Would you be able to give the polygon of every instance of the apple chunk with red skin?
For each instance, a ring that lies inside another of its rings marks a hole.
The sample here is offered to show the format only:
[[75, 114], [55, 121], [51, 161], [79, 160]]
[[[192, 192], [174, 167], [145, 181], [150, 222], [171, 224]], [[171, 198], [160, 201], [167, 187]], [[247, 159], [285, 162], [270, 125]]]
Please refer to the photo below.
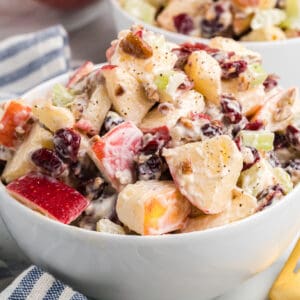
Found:
[[55, 179], [41, 174], [31, 173], [8, 184], [6, 188], [10, 195], [11, 195], [20, 202], [24, 204], [28, 207], [62, 223], [68, 224], [75, 220], [85, 209], [89, 203], [87, 199], [81, 195], [78, 191]]
[[125, 185], [134, 182], [134, 156], [137, 154], [141, 147], [143, 134], [131, 121], [127, 121], [118, 125], [112, 129], [102, 137], [96, 136], [91, 140], [91, 147], [89, 153], [92, 158], [99, 169], [108, 181], [111, 182], [112, 186], [118, 190], [121, 190]]

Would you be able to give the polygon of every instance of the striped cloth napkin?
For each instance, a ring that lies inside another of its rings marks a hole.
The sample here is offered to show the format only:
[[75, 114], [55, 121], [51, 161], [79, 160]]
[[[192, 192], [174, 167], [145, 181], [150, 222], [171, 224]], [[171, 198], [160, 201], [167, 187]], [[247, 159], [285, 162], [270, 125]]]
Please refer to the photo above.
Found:
[[0, 42], [0, 99], [8, 99], [16, 95], [20, 95], [40, 83], [68, 71], [70, 67], [70, 49], [68, 40], [68, 36], [65, 30], [62, 26], [54, 26], [38, 32], [11, 37]]
[[[38, 32], [12, 37], [0, 42], [0, 100], [8, 99], [20, 96], [26, 91], [44, 81], [66, 72], [70, 69], [70, 50], [67, 33], [62, 26], [54, 26]], [[64, 284], [36, 266], [32, 266], [16, 278], [0, 295], [0, 300], [86, 300], [87, 298]], [[13, 277], [22, 266], [18, 265], [13, 268], [0, 260], [0, 286], [5, 285], [10, 282]]]
[[73, 290], [49, 274], [45, 272], [36, 266], [32, 266], [16, 278], [14, 282], [1, 293], [0, 294], [0, 299], [15, 300], [87, 300], [87, 298], [81, 294]]

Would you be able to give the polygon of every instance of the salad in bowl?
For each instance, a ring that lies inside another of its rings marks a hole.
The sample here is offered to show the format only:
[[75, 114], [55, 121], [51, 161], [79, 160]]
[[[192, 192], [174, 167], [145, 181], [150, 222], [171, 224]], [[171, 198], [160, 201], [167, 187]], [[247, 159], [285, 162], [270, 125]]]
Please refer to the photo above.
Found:
[[166, 41], [163, 36], [157, 35], [139, 26], [134, 26], [129, 30], [122, 31], [107, 51], [107, 64], [96, 66], [88, 61], [72, 74], [66, 85], [56, 83], [47, 97], [27, 101], [20, 99], [8, 101], [1, 106], [0, 132], [2, 180], [11, 196], [28, 207], [50, 218], [62, 223], [107, 233], [127, 235], [151, 235], [174, 234], [205, 230], [237, 221], [269, 208], [283, 199], [300, 181], [300, 141], [299, 116], [300, 106], [296, 88], [283, 89], [278, 84], [278, 77], [265, 71], [262, 66], [261, 56], [230, 39], [219, 37], [213, 38], [208, 44], [196, 43], [174, 44]]
[[209, 0], [188, 0], [184, 1], [178, 0], [119, 0], [121, 7], [132, 16], [142, 21], [151, 25], [157, 26], [165, 30], [193, 37], [210, 38], [217, 36], [229, 37], [237, 40], [246, 41], [266, 41], [283, 40], [287, 38], [294, 38], [300, 36], [300, 4], [299, 0], [234, 0], [219, 0], [215, 1]]

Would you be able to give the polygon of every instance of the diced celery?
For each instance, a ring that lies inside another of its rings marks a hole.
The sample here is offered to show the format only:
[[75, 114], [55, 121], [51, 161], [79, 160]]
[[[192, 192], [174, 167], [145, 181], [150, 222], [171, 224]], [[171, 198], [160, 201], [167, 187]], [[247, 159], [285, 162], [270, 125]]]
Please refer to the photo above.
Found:
[[263, 83], [267, 77], [268, 76], [267, 72], [263, 69], [262, 65], [258, 63], [254, 63], [249, 65], [249, 70], [251, 73], [253, 78], [250, 83], [250, 86], [253, 87], [257, 86]]
[[287, 29], [291, 29], [300, 30], [300, 2], [297, 0], [286, 0], [285, 5], [286, 18], [280, 25], [282, 28]]
[[155, 77], [154, 81], [157, 87], [160, 94], [165, 101], [168, 101], [174, 99], [176, 91], [181, 84], [184, 83], [187, 78], [185, 74], [183, 72], [173, 71], [167, 71], [159, 74]]
[[154, 22], [156, 11], [155, 7], [146, 1], [142, 0], [125, 0], [123, 4], [123, 6], [124, 10], [128, 12], [131, 15], [147, 23], [151, 24], [155, 23]]
[[286, 18], [286, 14], [283, 10], [275, 8], [272, 9], [258, 10], [253, 18], [251, 22], [251, 27], [254, 31], [255, 30], [281, 24]]
[[288, 194], [293, 188], [293, 184], [290, 176], [286, 171], [279, 167], [277, 167], [273, 169], [273, 171], [274, 175], [277, 182], [282, 188], [285, 194]]
[[74, 95], [64, 86], [60, 84], [56, 84], [53, 86], [52, 93], [52, 100], [54, 105], [64, 107], [73, 102], [74, 98]]
[[256, 163], [250, 168], [242, 172], [238, 181], [238, 186], [240, 187], [246, 192], [256, 197], [258, 193], [265, 189], [265, 188], [274, 184], [274, 175], [272, 166], [264, 159], [261, 159], [260, 161]]
[[258, 131], [242, 130], [239, 135], [241, 136], [243, 145], [253, 147], [257, 149], [258, 150], [269, 151], [273, 150], [274, 134], [274, 133], [267, 131]]
[[168, 85], [171, 73], [172, 72], [167, 72], [165, 73], [161, 73], [155, 77], [154, 82], [159, 90], [161, 91], [165, 91]]
[[298, 0], [286, 0], [285, 5], [286, 5], [286, 9], [285, 9], [287, 17], [288, 18], [299, 18], [300, 14], [300, 4]]

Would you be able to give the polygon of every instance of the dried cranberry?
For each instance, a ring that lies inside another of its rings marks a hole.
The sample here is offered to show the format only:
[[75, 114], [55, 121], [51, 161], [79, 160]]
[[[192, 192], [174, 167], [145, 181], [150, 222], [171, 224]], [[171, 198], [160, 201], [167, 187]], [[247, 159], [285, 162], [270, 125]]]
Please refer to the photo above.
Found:
[[225, 120], [231, 124], [235, 124], [239, 123], [242, 119], [243, 117], [242, 113], [242, 109], [240, 103], [232, 98], [226, 97], [228, 96], [223, 96], [222, 98], [221, 105], [222, 111], [224, 114], [224, 116]]
[[222, 69], [222, 79], [231, 79], [236, 78], [242, 73], [246, 71], [247, 67], [247, 62], [243, 60], [236, 60], [238, 61], [226, 62], [221, 62], [220, 65]]
[[153, 155], [152, 155], [143, 162], [142, 163], [138, 163], [137, 167], [138, 177], [139, 180], [148, 180], [159, 179], [162, 173], [163, 163], [162, 159], [157, 155], [155, 154]]
[[255, 120], [255, 121], [247, 123], [245, 127], [244, 128], [245, 130], [256, 131], [262, 129], [263, 129], [264, 125], [264, 123], [263, 122], [259, 120]]
[[272, 74], [268, 75], [268, 76], [263, 83], [264, 87], [266, 92], [268, 92], [277, 86], [278, 84], [279, 77], [278, 76], [274, 74]]
[[185, 13], [183, 13], [176, 15], [173, 19], [174, 25], [177, 31], [178, 32], [184, 34], [189, 34], [194, 28], [194, 23], [192, 19], [189, 15]]
[[237, 136], [234, 140], [234, 141], [236, 145], [239, 150], [240, 152], [242, 148], [242, 140], [240, 136]]
[[285, 134], [280, 133], [276, 132], [275, 131], [274, 143], [273, 143], [275, 151], [276, 150], [289, 147], [289, 142]]
[[192, 52], [201, 50], [205, 51], [209, 54], [213, 55], [219, 52], [220, 52], [220, 50], [211, 48], [205, 44], [203, 43], [182, 43], [179, 48], [175, 48], [171, 51], [176, 54], [178, 58], [177, 62], [175, 64], [175, 68], [183, 69], [186, 63], [187, 63], [188, 57]]
[[66, 167], [66, 166], [53, 150], [45, 148], [40, 148], [32, 153], [31, 158], [32, 162], [44, 172], [54, 177], [58, 177], [59, 176], [65, 171]]
[[289, 125], [286, 129], [286, 136], [287, 140], [290, 144], [290, 145], [298, 150], [300, 150], [300, 130], [297, 128], [291, 125]]
[[282, 189], [279, 184], [275, 184], [277, 185], [270, 186], [259, 193], [257, 196], [258, 203], [259, 205], [257, 210], [259, 211], [272, 204], [274, 199], [278, 199], [282, 197], [284, 195], [284, 191]]
[[120, 115], [115, 112], [109, 111], [105, 118], [103, 128], [104, 126], [104, 131], [107, 132], [109, 131], [116, 126], [126, 121], [120, 116]]
[[300, 168], [300, 159], [296, 159], [298, 158], [291, 160], [285, 165], [285, 169], [292, 177], [295, 173], [297, 177], [299, 176]]
[[203, 37], [208, 38], [214, 37], [220, 34], [224, 29], [224, 25], [220, 22], [218, 18], [216, 18], [211, 20], [203, 19], [200, 24], [202, 35]]
[[56, 151], [61, 158], [67, 162], [76, 162], [80, 145], [81, 139], [80, 135], [71, 129], [67, 128], [62, 128], [55, 132], [53, 141], [54, 143], [54, 147]]
[[250, 150], [251, 152], [251, 156], [252, 156], [250, 160], [246, 161], [243, 162], [243, 171], [248, 169], [250, 168], [256, 163], [260, 160], [260, 156], [259, 153], [256, 148], [252, 147], [245, 147], [245, 148]]
[[156, 128], [147, 132], [146, 131], [143, 137], [143, 139], [142, 148], [140, 152], [146, 155], [153, 154], [160, 151], [170, 140], [171, 138], [169, 132], [169, 130], [167, 126], [163, 126]]
[[222, 127], [216, 124], [208, 123], [204, 125], [201, 128], [203, 135], [211, 138], [212, 137], [219, 135], [222, 135], [223, 133]]

